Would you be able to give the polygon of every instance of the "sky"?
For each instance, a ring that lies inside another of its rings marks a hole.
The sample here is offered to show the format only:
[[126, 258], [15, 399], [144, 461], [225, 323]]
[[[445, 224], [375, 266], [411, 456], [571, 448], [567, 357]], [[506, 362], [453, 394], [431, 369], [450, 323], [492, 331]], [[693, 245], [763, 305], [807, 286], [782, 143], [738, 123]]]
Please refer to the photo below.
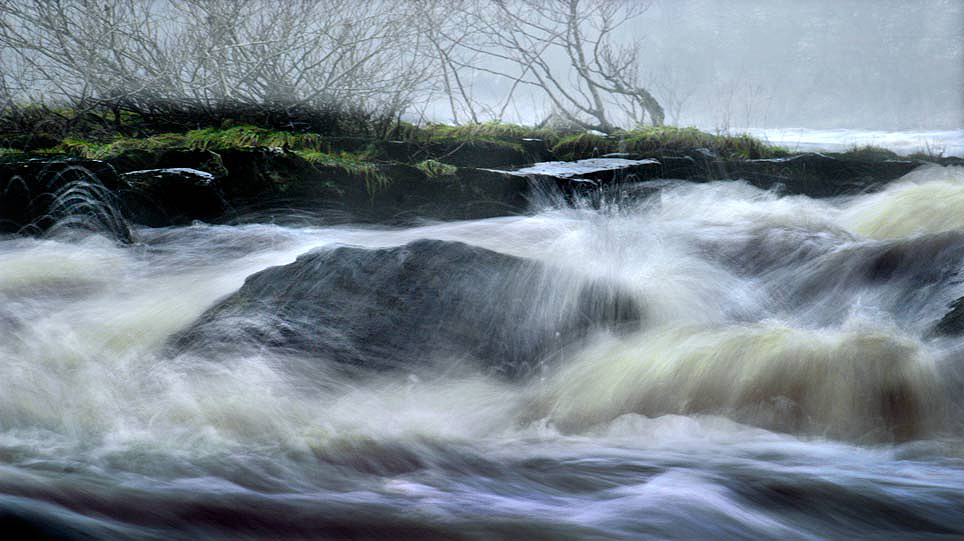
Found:
[[886, 0], [772, 0], [768, 1], [712, 0], [656, 0], [638, 25], [643, 42], [652, 53], [651, 80], [677, 123], [692, 123], [706, 126], [855, 128], [876, 129], [964, 129], [964, 0], [918, 0], [913, 2]]
[[[722, 131], [743, 128], [839, 128], [885, 130], [952, 130], [964, 128], [964, 0], [652, 0], [645, 12], [619, 37], [637, 40], [642, 48], [641, 69], [648, 87], [666, 108], [666, 123]], [[525, 123], [537, 122], [544, 108], [536, 99], [520, 95], [509, 119]]]

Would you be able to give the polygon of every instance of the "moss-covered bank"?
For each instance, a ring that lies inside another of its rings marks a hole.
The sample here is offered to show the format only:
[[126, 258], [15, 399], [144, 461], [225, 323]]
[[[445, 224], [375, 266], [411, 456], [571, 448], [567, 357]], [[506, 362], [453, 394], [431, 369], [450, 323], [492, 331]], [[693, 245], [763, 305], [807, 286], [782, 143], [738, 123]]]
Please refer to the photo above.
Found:
[[[186, 223], [194, 219], [223, 222], [274, 219], [294, 211], [308, 211], [321, 221], [403, 222], [413, 218], [470, 219], [524, 212], [530, 194], [530, 178], [512, 172], [535, 162], [597, 158], [656, 159], [641, 166], [615, 167], [585, 183], [573, 178], [541, 178], [569, 193], [616, 181], [676, 178], [699, 181], [740, 177], [764, 188], [782, 186], [786, 191], [820, 197], [862, 190], [901, 176], [922, 162], [898, 158], [884, 149], [864, 148], [833, 156], [808, 154], [798, 156], [745, 135], [714, 135], [691, 128], [644, 128], [611, 134], [558, 132], [508, 124], [397, 126], [387, 138], [342, 130], [330, 133], [278, 129], [226, 120], [217, 126], [197, 126], [179, 131], [163, 131], [141, 119], [125, 119], [124, 129], [109, 129], [108, 119], [58, 131], [43, 123], [31, 132], [0, 130], [0, 180], [8, 191], [15, 177], [25, 202], [63, 188], [47, 179], [24, 179], [17, 164], [83, 160], [99, 171], [109, 167], [115, 180], [106, 188], [118, 198], [129, 220], [151, 226]], [[20, 216], [7, 221], [6, 232], [43, 230]], [[204, 173], [135, 173], [172, 168], [197, 170]]]

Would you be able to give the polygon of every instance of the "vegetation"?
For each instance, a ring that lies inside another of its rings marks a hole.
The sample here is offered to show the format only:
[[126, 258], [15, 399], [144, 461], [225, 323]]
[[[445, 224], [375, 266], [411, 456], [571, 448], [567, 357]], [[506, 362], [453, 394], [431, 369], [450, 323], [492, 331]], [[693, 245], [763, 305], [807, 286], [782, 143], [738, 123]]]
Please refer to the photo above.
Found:
[[754, 159], [787, 156], [790, 152], [780, 147], [770, 146], [748, 135], [714, 135], [691, 127], [685, 128], [661, 126], [657, 127], [644, 127], [631, 131], [622, 131], [610, 136], [591, 133], [584, 133], [563, 137], [551, 149], [560, 159], [569, 160], [587, 157], [596, 157], [613, 153], [627, 153], [644, 156], [655, 156], [669, 154], [681, 154], [698, 149], [707, 149], [722, 158], [735, 159]]
[[414, 166], [422, 171], [430, 178], [434, 178], [453, 175], [457, 172], [457, 167], [434, 160], [430, 159], [419, 162]]
[[[92, 114], [116, 131], [128, 130], [130, 113], [163, 131], [181, 131], [228, 120], [288, 131], [387, 137], [401, 127], [401, 117], [446, 104], [456, 124], [502, 121], [510, 103], [521, 95], [537, 100], [576, 127], [610, 132], [620, 126], [663, 122], [664, 111], [642, 82], [640, 46], [617, 39], [618, 31], [646, 9], [646, 3], [599, 0], [520, 0], [515, 4], [482, 0], [424, 0], [398, 3], [379, 0], [326, 0], [279, 2], [268, 0], [157, 0], [62, 0], [0, 3], [0, 112], [51, 97], [77, 113], [59, 119], [70, 124]], [[476, 96], [471, 81], [482, 77], [499, 82], [485, 87], [486, 101]]]
[[855, 145], [844, 152], [840, 153], [840, 157], [844, 158], [867, 161], [881, 161], [895, 159], [900, 159], [899, 155], [892, 151], [878, 146], [871, 145], [859, 146]]
[[[111, 160], [130, 152], [160, 152], [173, 149], [213, 150], [265, 147], [277, 147], [297, 154], [313, 164], [340, 167], [357, 171], [360, 165], [389, 160], [377, 142], [396, 138], [414, 145], [438, 145], [450, 151], [480, 143], [504, 147], [522, 153], [524, 139], [542, 140], [558, 159], [571, 160], [617, 153], [650, 156], [687, 153], [697, 149], [706, 149], [723, 158], [748, 159], [787, 156], [789, 152], [779, 147], [770, 146], [748, 135], [714, 135], [691, 127], [649, 126], [607, 135], [596, 132], [572, 132], [494, 122], [455, 126], [432, 123], [421, 126], [400, 122], [393, 131], [383, 137], [372, 135], [376, 131], [361, 117], [349, 114], [326, 117], [340, 127], [329, 130], [285, 130], [274, 127], [269, 119], [243, 114], [233, 109], [192, 117], [187, 109], [155, 126], [152, 118], [128, 112], [118, 121], [112, 117], [65, 108], [57, 109], [34, 106], [0, 114], [0, 146], [29, 153], [74, 155], [86, 158]], [[887, 150], [864, 147], [847, 153], [853, 157], [880, 155], [887, 159], [897, 156]], [[443, 163], [444, 155], [429, 154], [429, 162]], [[435, 165], [424, 165], [434, 174], [444, 170]], [[261, 123], [239, 123], [253, 118]], [[161, 128], [176, 128], [166, 132]], [[352, 123], [356, 128], [346, 129]]]

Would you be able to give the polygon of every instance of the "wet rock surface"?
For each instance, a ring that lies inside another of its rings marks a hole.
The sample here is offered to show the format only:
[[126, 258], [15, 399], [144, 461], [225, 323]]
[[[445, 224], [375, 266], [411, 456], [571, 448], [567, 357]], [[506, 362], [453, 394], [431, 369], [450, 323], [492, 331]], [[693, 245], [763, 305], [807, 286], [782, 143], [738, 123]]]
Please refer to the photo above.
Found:
[[960, 297], [948, 305], [949, 310], [934, 327], [934, 334], [944, 336], [955, 336], [964, 334], [964, 297]]
[[212, 174], [192, 168], [161, 168], [128, 172], [120, 176], [125, 185], [121, 193], [127, 211], [132, 220], [143, 225], [154, 226], [181, 225], [188, 224], [195, 220], [210, 221], [222, 216], [228, 208], [223, 196], [215, 183], [215, 178]]
[[70, 227], [102, 231], [123, 242], [131, 242], [130, 232], [118, 210], [116, 193], [121, 184], [113, 167], [103, 161], [74, 159], [62, 160], [33, 160], [0, 165], [0, 233], [36, 235], [44, 234], [55, 227], [65, 228]]
[[293, 264], [266, 269], [247, 278], [243, 287], [206, 312], [195, 324], [172, 341], [175, 350], [229, 356], [238, 348], [261, 344], [278, 354], [306, 358], [355, 371], [417, 370], [431, 365], [442, 371], [468, 369], [513, 378], [534, 372], [547, 355], [579, 340], [594, 328], [637, 328], [643, 313], [633, 299], [610, 285], [563, 274], [535, 262], [456, 242], [420, 240], [395, 248], [373, 250], [351, 247], [315, 250], [299, 257]]
[[[650, 156], [620, 153], [569, 162], [555, 161], [544, 141], [527, 139], [517, 144], [476, 142], [464, 145], [341, 138], [328, 141], [333, 150], [360, 152], [370, 147], [389, 160], [353, 163], [313, 162], [282, 147], [256, 147], [217, 150], [173, 149], [154, 154], [142, 149], [104, 163], [93, 160], [34, 160], [0, 165], [0, 181], [5, 189], [0, 205], [0, 231], [11, 233], [45, 231], [53, 223], [45, 219], [52, 195], [63, 185], [63, 171], [84, 169], [109, 192], [124, 202], [124, 213], [136, 224], [152, 226], [181, 225], [195, 220], [224, 223], [272, 220], [274, 214], [290, 216], [292, 211], [309, 213], [314, 223], [362, 222], [406, 225], [420, 219], [475, 219], [525, 213], [531, 200], [548, 194], [562, 194], [561, 202], [607, 200], [606, 189], [659, 179], [677, 179], [699, 182], [718, 180], [743, 180], [755, 186], [790, 194], [821, 198], [873, 191], [926, 163], [918, 160], [890, 159], [859, 159], [837, 155], [810, 153], [775, 159], [726, 160], [703, 148], [682, 155]], [[437, 175], [418, 167], [419, 160], [430, 159], [452, 171]], [[116, 171], [126, 172], [121, 183]]]

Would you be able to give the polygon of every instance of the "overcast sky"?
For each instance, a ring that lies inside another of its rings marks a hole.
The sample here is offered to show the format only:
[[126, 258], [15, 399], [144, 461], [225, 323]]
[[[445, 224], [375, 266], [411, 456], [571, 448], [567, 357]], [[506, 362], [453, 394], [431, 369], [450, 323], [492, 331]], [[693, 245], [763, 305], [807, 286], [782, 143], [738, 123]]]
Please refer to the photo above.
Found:
[[766, 0], [656, 0], [635, 27], [647, 52], [644, 57], [654, 88], [666, 106], [669, 122], [710, 127], [789, 127], [897, 129], [964, 129], [964, 0]]

